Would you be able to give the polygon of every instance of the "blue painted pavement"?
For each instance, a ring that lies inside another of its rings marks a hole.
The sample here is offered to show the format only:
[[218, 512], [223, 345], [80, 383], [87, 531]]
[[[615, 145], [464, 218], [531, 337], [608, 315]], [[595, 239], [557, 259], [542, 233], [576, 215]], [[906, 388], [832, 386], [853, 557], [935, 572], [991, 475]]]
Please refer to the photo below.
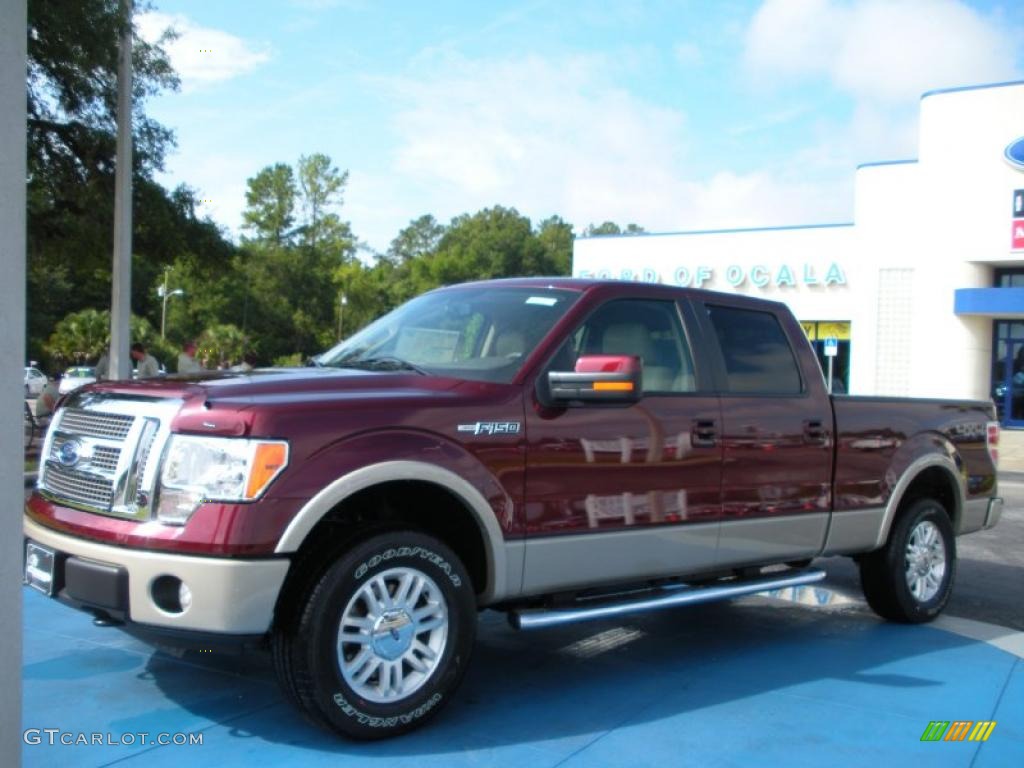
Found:
[[[151, 648], [114, 629], [93, 627], [89, 617], [26, 589], [24, 597], [24, 728], [113, 736], [112, 741], [130, 741], [121, 734], [202, 733], [202, 745], [161, 746], [136, 743], [50, 745], [42, 732], [39, 744], [22, 744], [24, 766], [245, 766], [260, 765], [503, 766], [727, 766], [772, 765], [830, 767], [919, 763], [931, 766], [1024, 766], [1024, 660], [992, 646], [927, 626], [903, 626], [880, 622], [857, 603], [821, 608], [761, 597], [681, 609], [625, 621], [596, 623], [518, 634], [497, 613], [482, 613], [474, 658], [463, 686], [444, 712], [424, 729], [395, 740], [365, 744], [346, 742], [307, 723], [279, 694], [267, 656], [256, 652], [237, 658], [190, 652], [177, 657]], [[998, 724], [987, 743], [920, 742], [931, 720], [995, 720]]]

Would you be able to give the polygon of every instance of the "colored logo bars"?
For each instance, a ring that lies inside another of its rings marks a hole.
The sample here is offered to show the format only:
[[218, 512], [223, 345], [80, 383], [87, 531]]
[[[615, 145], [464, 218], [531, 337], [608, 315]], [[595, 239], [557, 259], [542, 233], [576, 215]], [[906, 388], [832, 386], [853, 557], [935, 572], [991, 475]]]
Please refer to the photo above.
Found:
[[996, 721], [931, 721], [926, 728], [920, 740], [925, 741], [973, 741], [980, 742], [987, 741], [991, 735], [996, 725]]

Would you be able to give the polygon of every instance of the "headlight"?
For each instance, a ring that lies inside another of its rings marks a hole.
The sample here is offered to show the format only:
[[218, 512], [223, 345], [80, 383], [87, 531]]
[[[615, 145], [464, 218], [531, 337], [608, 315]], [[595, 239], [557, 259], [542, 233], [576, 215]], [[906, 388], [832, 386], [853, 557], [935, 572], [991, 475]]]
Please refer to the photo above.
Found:
[[184, 524], [201, 503], [208, 501], [222, 501], [227, 502], [250, 501], [258, 498], [284, 468], [288, 460], [288, 444], [281, 441], [251, 440], [231, 438], [202, 437], [176, 434], [171, 437], [161, 469], [157, 503], [157, 518], [162, 523]]

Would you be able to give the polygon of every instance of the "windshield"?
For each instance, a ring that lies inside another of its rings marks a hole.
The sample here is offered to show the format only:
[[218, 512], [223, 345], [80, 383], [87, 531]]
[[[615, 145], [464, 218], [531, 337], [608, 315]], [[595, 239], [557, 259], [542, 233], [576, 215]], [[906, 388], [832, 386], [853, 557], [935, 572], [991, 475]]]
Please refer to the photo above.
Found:
[[482, 287], [438, 291], [415, 298], [379, 319], [319, 357], [316, 362], [322, 366], [364, 368], [375, 370], [414, 370], [424, 374], [456, 376], [469, 379], [507, 383], [512, 380], [525, 358], [580, 296], [577, 292], [546, 288]]

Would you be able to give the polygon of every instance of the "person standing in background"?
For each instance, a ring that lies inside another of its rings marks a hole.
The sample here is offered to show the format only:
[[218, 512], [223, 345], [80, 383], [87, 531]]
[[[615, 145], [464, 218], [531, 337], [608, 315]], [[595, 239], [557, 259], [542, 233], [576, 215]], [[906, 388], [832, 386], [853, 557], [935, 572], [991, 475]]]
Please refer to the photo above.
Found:
[[48, 377], [45, 385], [35, 402], [35, 416], [40, 419], [52, 415], [57, 401], [60, 397], [58, 384], [56, 379]]
[[195, 359], [196, 345], [194, 341], [189, 341], [184, 344], [181, 354], [179, 354], [177, 364], [177, 372], [181, 374], [189, 374], [201, 372], [203, 369], [202, 365]]
[[139, 342], [135, 342], [131, 347], [131, 356], [136, 362], [136, 370], [139, 379], [158, 376], [160, 372], [158, 361], [152, 355], [148, 354], [144, 345]]

